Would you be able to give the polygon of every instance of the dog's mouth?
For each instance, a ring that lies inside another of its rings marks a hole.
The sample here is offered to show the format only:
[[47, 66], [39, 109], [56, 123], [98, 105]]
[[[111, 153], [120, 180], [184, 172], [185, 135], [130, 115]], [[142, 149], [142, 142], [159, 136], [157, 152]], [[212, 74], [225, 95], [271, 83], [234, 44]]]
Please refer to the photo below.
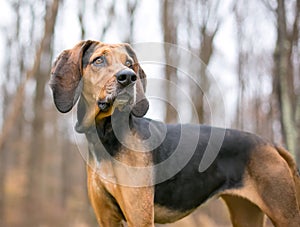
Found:
[[97, 115], [98, 120], [99, 118], [101, 119], [109, 116], [114, 112], [115, 108], [118, 108], [119, 111], [130, 111], [131, 107], [132, 106], [134, 102], [134, 98], [130, 94], [126, 92], [122, 92], [115, 96], [114, 97], [110, 96], [104, 99], [100, 100], [97, 101], [97, 105], [99, 109], [99, 113]]
[[124, 92], [126, 93], [119, 94], [114, 101], [114, 106], [118, 108], [121, 111], [129, 110], [131, 108], [127, 109], [126, 107], [129, 107], [133, 105], [134, 104], [134, 100], [133, 96], [128, 93]]
[[124, 108], [124, 106], [132, 104], [132, 102], [133, 98], [128, 94], [122, 94], [112, 98], [111, 98], [108, 100], [98, 100], [97, 104], [100, 110], [100, 111], [104, 112], [108, 112], [110, 108], [111, 107], [113, 106], [120, 109], [120, 108]]
[[110, 107], [111, 107], [111, 103], [109, 102], [107, 102], [99, 100], [97, 103], [98, 107], [99, 107], [100, 111], [104, 112], [108, 112]]

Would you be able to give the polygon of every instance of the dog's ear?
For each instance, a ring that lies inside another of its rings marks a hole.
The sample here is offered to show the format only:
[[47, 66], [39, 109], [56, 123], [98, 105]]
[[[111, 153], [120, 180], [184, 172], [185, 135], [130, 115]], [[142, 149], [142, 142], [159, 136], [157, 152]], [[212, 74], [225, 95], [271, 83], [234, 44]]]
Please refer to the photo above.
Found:
[[144, 92], [146, 92], [146, 88], [147, 84], [146, 75], [144, 71], [138, 63], [137, 62], [138, 69], [138, 73], [139, 77], [141, 80], [143, 87]]
[[147, 83], [146, 79], [146, 75], [138, 62], [135, 52], [129, 44], [125, 44], [125, 46], [126, 50], [129, 55], [134, 61], [133, 70], [137, 73], [139, 78], [136, 83], [136, 101], [132, 109], [132, 113], [137, 117], [141, 117], [145, 115], [147, 112], [149, 108], [149, 103], [145, 95], [146, 87]]
[[51, 70], [51, 78], [49, 83], [53, 93], [54, 102], [56, 107], [60, 112], [65, 113], [71, 110], [74, 105], [78, 99], [80, 95], [82, 86], [80, 82], [82, 75], [82, 58], [84, 53], [90, 46], [90, 45], [96, 41], [87, 40], [89, 41], [82, 41], [75, 46], [71, 49], [63, 51], [59, 56], [55, 62]]
[[140, 117], [144, 116], [147, 112], [149, 108], [149, 103], [145, 95], [145, 91], [147, 82], [146, 79], [146, 75], [140, 65], [137, 63], [135, 67], [139, 67], [138, 68], [136, 71], [138, 72], [139, 80], [137, 80], [136, 87], [136, 101], [134, 106], [133, 107], [132, 112], [136, 117]]

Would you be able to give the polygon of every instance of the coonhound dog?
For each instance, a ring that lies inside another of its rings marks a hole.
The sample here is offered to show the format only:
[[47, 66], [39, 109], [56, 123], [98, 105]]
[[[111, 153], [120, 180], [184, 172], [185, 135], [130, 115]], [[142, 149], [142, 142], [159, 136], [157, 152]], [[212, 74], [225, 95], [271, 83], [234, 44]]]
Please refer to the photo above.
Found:
[[[299, 197], [300, 193], [300, 179], [296, 165], [290, 154], [283, 148], [275, 145], [256, 135], [240, 131], [200, 125], [186, 124], [166, 124], [143, 117], [147, 112], [149, 104], [145, 95], [146, 83], [146, 76], [138, 61], [134, 51], [129, 44], [107, 44], [96, 41], [87, 40], [79, 43], [73, 48], [62, 52], [52, 66], [50, 85], [53, 92], [54, 103], [59, 111], [63, 113], [70, 111], [77, 102], [77, 122], [75, 128], [77, 132], [85, 134], [88, 141], [89, 155], [87, 166], [88, 192], [90, 200], [100, 226], [123, 226], [125, 220], [130, 227], [154, 226], [154, 223], [170, 223], [185, 217], [211, 197], [221, 197], [227, 203], [233, 227], [258, 227], [264, 225], [264, 213], [268, 216], [275, 226], [284, 227], [300, 227]], [[200, 166], [204, 159], [209, 160], [207, 167]]]

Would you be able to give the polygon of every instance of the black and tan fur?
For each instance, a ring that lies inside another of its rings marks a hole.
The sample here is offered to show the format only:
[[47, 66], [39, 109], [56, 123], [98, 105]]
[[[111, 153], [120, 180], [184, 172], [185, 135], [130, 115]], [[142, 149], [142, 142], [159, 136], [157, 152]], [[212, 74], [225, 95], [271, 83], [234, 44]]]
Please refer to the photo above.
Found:
[[[173, 222], [187, 215], [211, 197], [222, 197], [228, 206], [233, 226], [238, 227], [254, 227], [263, 226], [265, 213], [277, 227], [300, 227], [300, 213], [299, 208], [300, 182], [295, 163], [287, 151], [253, 134], [229, 129], [220, 129], [202, 125], [170, 125], [142, 117], [148, 111], [148, 102], [144, 94], [146, 87], [146, 77], [138, 62], [134, 52], [128, 44], [106, 44], [95, 41], [82, 41], [70, 50], [65, 50], [58, 58], [53, 66], [50, 84], [53, 91], [55, 105], [61, 113], [70, 111], [79, 98], [76, 129], [79, 133], [85, 133], [89, 144], [89, 161], [87, 167], [89, 196], [100, 226], [122, 226], [123, 219], [131, 227], [154, 226], [154, 222], [163, 223]], [[199, 172], [199, 165], [209, 141], [212, 130], [224, 132], [224, 139], [216, 159], [204, 172]], [[157, 179], [176, 166], [176, 162], [185, 157], [190, 151], [194, 152], [182, 168], [168, 179], [154, 184]], [[151, 168], [173, 156], [179, 144], [180, 138], [184, 138], [173, 161], [158, 169]], [[116, 101], [118, 96], [124, 96], [121, 103]], [[151, 151], [153, 141], [159, 143]], [[154, 140], [147, 141], [154, 134]], [[163, 138], [160, 133], [165, 129]], [[190, 147], [196, 142], [196, 147]]]

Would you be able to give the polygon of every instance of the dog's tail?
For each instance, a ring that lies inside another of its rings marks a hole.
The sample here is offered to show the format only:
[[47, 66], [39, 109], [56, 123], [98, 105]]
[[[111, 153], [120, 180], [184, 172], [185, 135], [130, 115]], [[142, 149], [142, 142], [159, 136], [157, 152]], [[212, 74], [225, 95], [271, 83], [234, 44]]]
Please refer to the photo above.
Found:
[[297, 199], [299, 207], [300, 209], [300, 178], [299, 171], [297, 168], [297, 167], [296, 163], [291, 155], [285, 148], [278, 146], [276, 146], [276, 148], [278, 152], [281, 156], [287, 163], [290, 168], [291, 171], [294, 179], [296, 189]]

